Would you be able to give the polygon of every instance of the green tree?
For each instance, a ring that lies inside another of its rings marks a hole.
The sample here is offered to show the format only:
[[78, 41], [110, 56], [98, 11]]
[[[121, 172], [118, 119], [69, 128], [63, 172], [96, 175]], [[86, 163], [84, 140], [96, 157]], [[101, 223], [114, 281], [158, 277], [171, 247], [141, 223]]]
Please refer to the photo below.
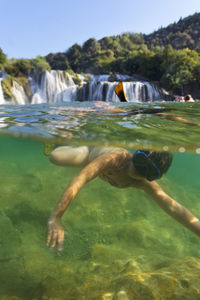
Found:
[[101, 49], [100, 43], [96, 41], [96, 39], [95, 38], [91, 38], [87, 40], [83, 45], [82, 50], [84, 54], [84, 55], [88, 56], [92, 56], [92, 57], [98, 54], [98, 53]]
[[133, 43], [130, 39], [130, 34], [123, 34], [120, 38], [120, 44], [123, 49], [129, 50], [133, 50], [135, 45]]
[[50, 53], [45, 57], [46, 59], [46, 63], [48, 63], [51, 68], [51, 69], [58, 70], [65, 70], [70, 69], [70, 65], [66, 55], [65, 53], [55, 53], [57, 54]]
[[65, 53], [71, 67], [73, 71], [78, 72], [80, 71], [80, 60], [82, 57], [82, 49], [80, 45], [76, 44], [75, 44], [67, 50], [66, 53]]
[[102, 50], [107, 50], [109, 49], [113, 51], [115, 57], [118, 58], [120, 56], [123, 49], [120, 44], [120, 36], [114, 36], [112, 37], [105, 37], [99, 41]]
[[2, 67], [6, 62], [6, 56], [3, 52], [1, 48], [0, 49], [0, 67]]
[[5, 71], [10, 75], [14, 77], [19, 77], [28, 76], [30, 72], [30, 71], [34, 69], [34, 67], [31, 60], [29, 59], [17, 59], [19, 60], [10, 61], [9, 60], [5, 66]]
[[130, 34], [130, 39], [132, 42], [133, 43], [137, 45], [145, 44], [144, 43], [144, 38], [142, 34], [134, 33], [136, 34]]
[[200, 59], [199, 55], [196, 51], [192, 50], [185, 48], [187, 49], [179, 50], [175, 50], [172, 54], [171, 52], [171, 57], [169, 57], [168, 63], [165, 71], [161, 79], [161, 83], [173, 91], [180, 92], [178, 93], [184, 92], [185, 87], [189, 84], [193, 84], [198, 80], [197, 73], [200, 63]]
[[192, 48], [194, 47], [194, 41], [191, 36], [186, 32], [181, 32], [179, 31], [173, 34], [169, 35], [168, 39], [171, 41], [171, 45], [176, 49], [187, 48], [185, 47]]
[[113, 40], [112, 37], [106, 37], [102, 38], [99, 42], [101, 46], [101, 49], [104, 50], [111, 49], [112, 47]]
[[36, 69], [40, 72], [45, 72], [46, 70], [50, 70], [50, 66], [49, 64], [44, 57], [38, 56], [36, 58], [32, 60], [32, 62], [34, 69]]

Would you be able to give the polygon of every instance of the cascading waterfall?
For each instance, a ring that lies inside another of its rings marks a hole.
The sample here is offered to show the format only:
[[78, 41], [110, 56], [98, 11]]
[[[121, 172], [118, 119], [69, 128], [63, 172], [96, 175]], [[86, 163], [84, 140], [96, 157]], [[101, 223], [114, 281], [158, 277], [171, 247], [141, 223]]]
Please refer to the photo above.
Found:
[[13, 81], [13, 85], [11, 91], [12, 89], [13, 101], [16, 104], [25, 105], [23, 104], [28, 104], [28, 98], [22, 86], [21, 86], [15, 81]]
[[123, 82], [123, 85], [124, 89], [127, 99], [131, 102], [136, 102], [153, 101], [160, 100], [162, 97], [161, 93], [158, 88], [157, 88], [148, 82], [144, 81], [145, 82], [138, 81], [134, 81], [132, 82]]
[[46, 71], [42, 76], [41, 81], [39, 84], [36, 76], [30, 77], [30, 79], [29, 80], [33, 96], [32, 97], [31, 103], [33, 104], [44, 103], [54, 103], [66, 101], [71, 101], [76, 100], [76, 97], [77, 87], [74, 82], [71, 75], [67, 73], [66, 72], [67, 79], [63, 71], [57, 71], [54, 70], [50, 71]]
[[148, 91], [147, 100], [154, 101], [152, 100], [157, 100], [161, 99], [162, 95], [161, 96], [161, 91], [159, 90], [157, 86], [150, 84], [150, 83], [145, 81], [144, 83], [146, 86]]
[[5, 104], [5, 100], [4, 99], [2, 87], [1, 82], [3, 79], [4, 78], [0, 78], [0, 104]]
[[[77, 80], [78, 77], [79, 84], [75, 84], [73, 76], [66, 72], [57, 70], [53, 70], [42, 73], [34, 71], [29, 77], [30, 93], [28, 97], [23, 87], [13, 80], [13, 85], [11, 90], [12, 94], [12, 98], [9, 103], [25, 104], [55, 103], [73, 101], [93, 101], [120, 102], [114, 90], [115, 86], [119, 81], [123, 81], [124, 90], [127, 98], [130, 102], [138, 102], [153, 101], [162, 99], [163, 92], [149, 82], [145, 81], [137, 81], [132, 79], [127, 75], [115, 75], [111, 79], [112, 75], [90, 75], [90, 81], [86, 80], [87, 76], [75, 74]], [[0, 87], [0, 104], [8, 103], [4, 98], [1, 84]], [[0, 78], [1, 81], [4, 78]], [[114, 81], [110, 81], [114, 79]]]
[[[81, 99], [84, 101], [104, 101], [108, 102], [110, 101], [115, 102], [119, 102], [119, 100], [116, 94], [115, 93], [114, 89], [115, 85], [119, 82], [98, 81], [91, 81], [88, 86], [83, 86], [82, 89], [83, 91], [82, 96], [85, 97]], [[88, 93], [85, 92], [86, 88], [88, 91]]]
[[[94, 75], [88, 85], [83, 85], [79, 100], [86, 101], [92, 101], [96, 100], [105, 101], [119, 102], [119, 100], [115, 93], [114, 88], [118, 81], [110, 82], [108, 81], [110, 76], [108, 75]], [[157, 87], [153, 85], [146, 81], [124, 81], [123, 84], [124, 89], [127, 99], [131, 102], [138, 102], [153, 101], [160, 100], [162, 97], [161, 93]], [[127, 80], [131, 78], [126, 75], [116, 75], [116, 80]]]

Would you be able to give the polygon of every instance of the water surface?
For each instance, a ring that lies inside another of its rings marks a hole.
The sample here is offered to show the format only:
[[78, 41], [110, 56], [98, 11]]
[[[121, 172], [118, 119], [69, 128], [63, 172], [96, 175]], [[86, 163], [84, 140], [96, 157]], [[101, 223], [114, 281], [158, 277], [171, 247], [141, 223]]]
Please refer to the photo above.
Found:
[[[180, 147], [185, 147], [186, 151], [195, 152], [196, 148], [200, 148], [199, 133], [199, 127], [171, 120], [165, 117], [158, 116], [154, 113], [144, 113], [143, 110], [152, 111], [159, 111], [167, 109], [167, 113], [180, 117], [191, 122], [200, 123], [200, 103], [147, 103], [135, 104], [131, 103], [119, 104], [113, 104], [93, 102], [71, 102], [66, 104], [54, 105], [43, 104], [39, 105], [16, 105], [0, 106], [0, 134], [20, 136], [43, 140], [59, 140], [63, 143], [82, 144], [86, 144], [91, 143], [95, 144], [124, 146], [131, 148], [143, 147], [162, 148], [166, 146], [174, 151], [178, 151]], [[124, 112], [112, 112], [116, 109], [122, 109]]]

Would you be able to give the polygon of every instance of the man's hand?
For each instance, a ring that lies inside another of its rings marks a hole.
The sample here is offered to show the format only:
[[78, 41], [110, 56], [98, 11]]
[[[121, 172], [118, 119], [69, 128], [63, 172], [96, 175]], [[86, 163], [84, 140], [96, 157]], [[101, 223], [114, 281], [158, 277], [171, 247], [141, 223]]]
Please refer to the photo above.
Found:
[[58, 251], [62, 251], [63, 250], [64, 238], [64, 230], [61, 224], [61, 222], [59, 218], [50, 218], [48, 222], [48, 229], [47, 242], [47, 246], [50, 246], [51, 249], [54, 249], [55, 246], [57, 246]]

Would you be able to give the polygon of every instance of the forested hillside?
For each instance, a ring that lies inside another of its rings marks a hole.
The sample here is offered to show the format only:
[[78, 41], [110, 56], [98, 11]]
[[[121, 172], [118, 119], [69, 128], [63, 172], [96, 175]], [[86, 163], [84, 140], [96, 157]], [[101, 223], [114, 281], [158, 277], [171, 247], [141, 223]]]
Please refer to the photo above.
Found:
[[121, 73], [131, 75], [137, 74], [141, 77], [158, 83], [172, 93], [182, 94], [191, 93], [196, 97], [200, 97], [200, 13], [195, 13], [194, 15], [181, 19], [177, 23], [171, 24], [165, 28], [161, 28], [151, 34], [147, 35], [140, 33], [125, 33], [117, 36], [105, 37], [97, 41], [95, 38], [91, 38], [84, 42], [83, 45], [75, 44], [64, 52], [56, 53], [51, 53], [44, 57], [40, 57], [30, 60], [25, 59], [17, 60], [6, 60], [3, 52], [0, 52], [0, 64], [10, 76], [20, 77], [19, 76], [27, 75], [31, 70], [38, 68], [41, 72], [48, 68], [55, 69], [66, 70], [78, 73], [92, 73], [97, 74], [106, 73], [113, 74], [113, 80], [116, 73]]
[[148, 35], [144, 35], [144, 40], [148, 47], [161, 46], [165, 46], [169, 44], [175, 49], [179, 49], [188, 48], [193, 49], [200, 50], [200, 13], [196, 13], [192, 16], [189, 16], [183, 19], [182, 18], [176, 23], [171, 24], [165, 28], [161, 28], [153, 33]]

